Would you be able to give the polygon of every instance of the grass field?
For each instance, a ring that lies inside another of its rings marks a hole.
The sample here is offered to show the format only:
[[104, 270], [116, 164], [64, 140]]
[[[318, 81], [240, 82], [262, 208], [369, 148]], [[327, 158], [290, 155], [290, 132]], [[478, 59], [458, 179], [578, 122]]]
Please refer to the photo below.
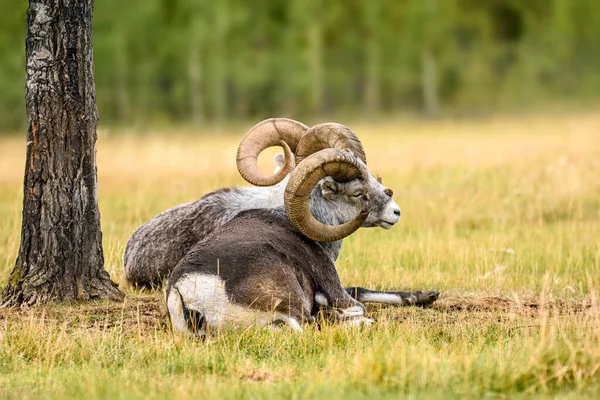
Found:
[[[342, 283], [382, 289], [440, 289], [442, 296], [432, 308], [368, 308], [377, 325], [367, 330], [328, 326], [319, 331], [309, 326], [303, 334], [257, 330], [225, 333], [206, 342], [173, 336], [164, 317], [162, 293], [137, 293], [125, 284], [120, 257], [127, 239], [136, 227], [170, 206], [195, 199], [214, 188], [243, 183], [234, 166], [235, 149], [243, 131], [205, 137], [163, 132], [142, 138], [118, 132], [101, 132], [98, 144], [99, 195], [107, 270], [128, 295], [124, 304], [100, 303], [70, 307], [56, 306], [33, 310], [0, 310], [0, 398], [40, 398], [129, 399], [142, 398], [332, 398], [462, 397], [466, 396], [596, 398], [600, 388], [600, 116], [592, 113], [447, 122], [351, 125], [364, 142], [370, 167], [393, 189], [404, 218], [390, 231], [364, 228], [346, 240], [337, 264]], [[21, 197], [25, 144], [23, 139], [0, 139], [0, 281], [5, 285], [19, 246]], [[270, 155], [261, 160], [265, 170], [272, 168]]]

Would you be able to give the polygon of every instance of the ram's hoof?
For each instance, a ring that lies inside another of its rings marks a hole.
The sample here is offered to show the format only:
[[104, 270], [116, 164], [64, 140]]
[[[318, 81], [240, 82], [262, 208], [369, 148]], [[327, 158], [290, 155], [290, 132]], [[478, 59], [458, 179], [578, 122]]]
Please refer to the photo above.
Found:
[[426, 306], [430, 305], [438, 299], [440, 292], [436, 290], [432, 290], [426, 291], [417, 291], [412, 293], [411, 300], [413, 300], [409, 305], [422, 306]]

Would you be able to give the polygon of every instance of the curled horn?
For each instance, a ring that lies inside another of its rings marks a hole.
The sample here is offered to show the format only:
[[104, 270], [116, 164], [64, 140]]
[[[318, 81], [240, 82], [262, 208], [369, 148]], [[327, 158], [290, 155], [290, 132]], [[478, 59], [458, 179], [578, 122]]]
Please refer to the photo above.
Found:
[[[295, 158], [294, 153], [301, 138], [309, 128], [306, 125], [294, 120], [283, 118], [272, 118], [263, 121], [257, 124], [249, 130], [241, 141], [238, 147], [236, 159], [237, 168], [242, 177], [251, 184], [258, 186], [270, 186], [278, 183], [284, 179], [295, 166]], [[273, 146], [282, 146], [285, 154], [285, 164], [280, 170], [273, 174], [263, 174], [258, 168], [257, 163], [257, 159], [260, 153], [265, 149]]]
[[342, 124], [334, 123], [325, 123], [316, 125], [308, 130], [301, 138], [298, 143], [295, 153], [296, 157], [296, 163], [298, 164], [307, 157], [323, 149], [330, 148], [334, 148], [347, 151], [359, 158], [366, 164], [366, 157], [364, 149], [361, 142], [355, 133], [350, 129]]
[[358, 178], [368, 180], [369, 173], [365, 165], [352, 154], [342, 150], [329, 148], [317, 152], [304, 159], [294, 170], [286, 187], [284, 197], [284, 206], [289, 219], [294, 226], [304, 235], [314, 240], [324, 242], [339, 240], [351, 234], [363, 224], [369, 213], [368, 205], [352, 220], [343, 224], [335, 226], [324, 224], [317, 220], [311, 213], [309, 207], [309, 199], [314, 186], [322, 179], [329, 176], [338, 181], [347, 181]]

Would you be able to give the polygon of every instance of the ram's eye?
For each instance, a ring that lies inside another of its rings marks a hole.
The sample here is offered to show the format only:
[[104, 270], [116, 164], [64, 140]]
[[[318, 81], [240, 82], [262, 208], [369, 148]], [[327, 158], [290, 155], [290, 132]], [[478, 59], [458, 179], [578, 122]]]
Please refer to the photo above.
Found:
[[356, 193], [352, 195], [352, 197], [357, 198], [357, 199], [363, 197], [363, 194], [361, 193]]

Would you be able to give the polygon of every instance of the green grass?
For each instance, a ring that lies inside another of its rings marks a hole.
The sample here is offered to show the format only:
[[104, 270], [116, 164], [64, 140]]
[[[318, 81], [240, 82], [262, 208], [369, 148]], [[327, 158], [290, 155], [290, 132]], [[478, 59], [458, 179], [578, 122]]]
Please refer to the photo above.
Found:
[[[301, 334], [255, 330], [227, 332], [205, 341], [172, 336], [166, 323], [162, 293], [137, 293], [125, 284], [120, 258], [127, 238], [137, 226], [170, 206], [194, 199], [220, 186], [242, 184], [234, 165], [235, 148], [242, 132], [204, 137], [160, 132], [145, 138], [101, 132], [98, 148], [99, 191], [107, 269], [128, 295], [124, 304], [100, 303], [72, 306], [54, 305], [33, 310], [0, 310], [0, 398], [41, 398], [284, 398], [511, 397], [595, 398], [600, 391], [600, 178], [600, 117], [578, 113], [574, 115], [450, 122], [361, 125], [352, 126], [365, 144], [369, 165], [393, 189], [404, 216], [393, 230], [363, 229], [346, 240], [337, 265], [343, 283], [383, 289], [440, 289], [441, 297], [432, 309], [367, 307], [377, 322], [370, 330], [326, 326], [320, 331], [310, 326]], [[14, 264], [20, 237], [21, 188], [25, 147], [24, 140], [0, 139], [0, 279], [4, 285]], [[261, 162], [266, 170], [272, 163], [267, 155]]]

